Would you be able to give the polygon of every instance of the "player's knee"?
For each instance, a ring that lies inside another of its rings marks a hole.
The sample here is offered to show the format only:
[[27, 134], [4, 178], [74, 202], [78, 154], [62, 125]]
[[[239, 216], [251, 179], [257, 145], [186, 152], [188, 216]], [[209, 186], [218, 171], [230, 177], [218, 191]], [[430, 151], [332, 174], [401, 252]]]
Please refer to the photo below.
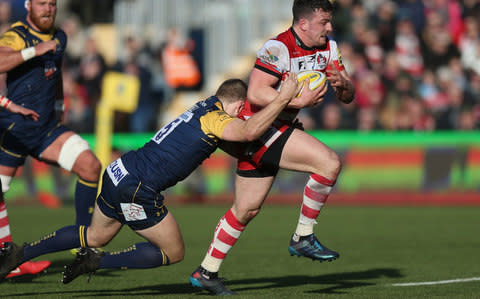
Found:
[[330, 178], [331, 179], [336, 179], [340, 172], [342, 167], [342, 164], [340, 158], [335, 152], [331, 151], [328, 155], [326, 162], [322, 161], [319, 166], [317, 166], [314, 172], [315, 173], [325, 175], [325, 176]]
[[179, 262], [183, 260], [185, 255], [185, 250], [183, 245], [171, 250], [165, 251], [165, 253], [168, 257], [170, 264], [178, 263]]
[[101, 170], [101, 164], [100, 162], [90, 149], [88, 142], [83, 139], [78, 135], [74, 134], [65, 141], [59, 153], [58, 163], [62, 168], [75, 173], [82, 179], [90, 181], [96, 181], [99, 179]]
[[91, 239], [87, 240], [88, 244], [89, 247], [98, 248], [100, 248], [106, 246], [108, 243], [108, 241], [103, 239], [95, 238], [89, 238]]
[[101, 168], [101, 163], [91, 151], [85, 151], [77, 160], [74, 167], [74, 172], [78, 174], [79, 177], [85, 180], [90, 181], [98, 181], [100, 176]]
[[335, 154], [330, 158], [331, 164], [331, 171], [334, 175], [336, 178], [340, 172], [342, 167], [342, 163], [339, 156], [336, 154]]
[[87, 241], [88, 247], [99, 248], [103, 247], [107, 245], [111, 239], [107, 238], [104, 234], [98, 233], [93, 232], [95, 231], [87, 230]]

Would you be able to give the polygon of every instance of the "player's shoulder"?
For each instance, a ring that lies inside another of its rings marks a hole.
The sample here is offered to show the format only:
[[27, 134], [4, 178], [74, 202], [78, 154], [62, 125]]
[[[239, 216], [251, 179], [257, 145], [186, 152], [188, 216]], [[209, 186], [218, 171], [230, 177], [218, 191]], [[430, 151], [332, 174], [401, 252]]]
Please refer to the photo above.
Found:
[[58, 40], [61, 43], [59, 44], [65, 45], [67, 41], [67, 36], [63, 29], [59, 28], [60, 27], [55, 27], [53, 35], [54, 39]]
[[21, 21], [16, 21], [18, 22], [13, 23], [10, 27], [4, 34], [5, 35], [14, 35], [24, 38], [28, 32], [28, 25]]
[[22, 50], [25, 46], [25, 40], [28, 33], [28, 26], [22, 22], [17, 22], [12, 24], [10, 28], [0, 36], [0, 47], [8, 47], [14, 50]]
[[292, 31], [292, 28], [289, 28], [289, 29], [279, 34], [272, 39], [270, 39], [281, 43], [287, 46], [288, 47], [295, 45], [295, 37]]
[[66, 39], [67, 37], [66, 33], [65, 32], [62, 28], [58, 27], [55, 27], [54, 32], [55, 37], [60, 38]]

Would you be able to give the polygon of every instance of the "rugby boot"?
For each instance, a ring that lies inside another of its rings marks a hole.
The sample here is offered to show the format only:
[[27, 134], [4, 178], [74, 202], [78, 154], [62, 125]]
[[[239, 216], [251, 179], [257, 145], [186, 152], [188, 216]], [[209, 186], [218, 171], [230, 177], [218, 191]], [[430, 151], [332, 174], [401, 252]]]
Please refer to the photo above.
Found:
[[289, 248], [289, 252], [291, 256], [295, 255], [299, 257], [303, 256], [304, 257], [310, 258], [313, 260], [317, 260], [321, 262], [326, 261], [332, 261], [339, 258], [339, 254], [334, 251], [329, 249], [320, 243], [316, 237], [312, 234], [305, 236], [300, 237], [294, 234], [291, 239]]
[[6, 277], [6, 278], [10, 278], [28, 274], [33, 275], [40, 274], [38, 273], [46, 272], [46, 269], [51, 265], [51, 261], [28, 261], [20, 265], [10, 272]]
[[208, 271], [201, 266], [199, 266], [192, 274], [190, 277], [190, 281], [192, 286], [200, 288], [208, 291], [212, 294], [217, 295], [236, 295], [236, 292], [230, 291], [232, 290], [227, 289], [223, 283], [223, 279], [218, 277], [218, 272], [213, 273]]
[[3, 243], [4, 247], [0, 249], [0, 281], [3, 281], [9, 273], [23, 263], [23, 246], [21, 247], [12, 242], [7, 242]]
[[106, 254], [91, 248], [82, 248], [77, 254], [75, 259], [73, 263], [65, 266], [63, 274], [62, 283], [67, 284], [74, 280], [77, 277], [83, 274], [89, 274], [88, 282], [90, 281], [91, 275], [95, 273], [98, 268], [101, 258]]

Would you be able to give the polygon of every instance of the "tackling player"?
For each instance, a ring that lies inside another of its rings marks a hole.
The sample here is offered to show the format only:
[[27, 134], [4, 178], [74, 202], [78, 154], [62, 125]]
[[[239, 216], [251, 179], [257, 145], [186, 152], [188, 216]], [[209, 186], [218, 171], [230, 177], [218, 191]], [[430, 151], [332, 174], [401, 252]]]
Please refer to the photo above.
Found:
[[[68, 283], [83, 273], [93, 273], [99, 268], [148, 268], [177, 263], [184, 258], [184, 244], [177, 222], [164, 204], [164, 198], [161, 192], [185, 178], [216, 150], [221, 140], [240, 142], [253, 141], [263, 133], [283, 109], [301, 89], [294, 74], [288, 74], [279, 93], [263, 110], [245, 121], [236, 117], [242, 108], [247, 90], [246, 84], [240, 79], [230, 79], [221, 84], [215, 95], [197, 103], [191, 108], [162, 128], [140, 149], [128, 152], [108, 166], [103, 176], [102, 189], [97, 201], [92, 221], [90, 226], [79, 225], [67, 226], [36, 241], [20, 247], [12, 243], [7, 243], [5, 248], [0, 252], [0, 281], [12, 269], [23, 262], [43, 254], [79, 247], [87, 248], [78, 253], [74, 262], [66, 267], [63, 277], [63, 283]], [[123, 251], [111, 253], [105, 252], [100, 253], [86, 247], [101, 247], [108, 243], [125, 224], [149, 242], [138, 243]]]
[[[246, 151], [239, 158], [235, 186], [235, 198], [232, 208], [222, 217], [215, 230], [213, 239], [201, 264], [192, 274], [190, 278], [192, 285], [205, 289], [215, 294], [231, 294], [218, 277], [218, 271], [228, 252], [237, 241], [246, 226], [259, 212], [273, 183], [279, 168], [309, 173], [311, 174], [304, 189], [303, 200], [296, 229], [290, 241], [289, 251], [291, 255], [303, 256], [313, 260], [330, 261], [338, 258], [339, 254], [320, 243], [314, 235], [314, 227], [318, 215], [335, 183], [341, 168], [340, 160], [336, 153], [324, 144], [301, 129], [295, 120], [299, 109], [320, 103], [327, 89], [326, 83], [321, 89], [303, 91], [298, 101], [292, 101], [263, 136], [248, 146]], [[257, 53], [257, 59], [249, 79], [248, 98], [239, 117], [246, 119], [257, 114], [277, 96], [279, 83], [286, 72], [299, 72], [303, 70], [314, 70], [326, 73], [328, 82], [335, 92], [337, 99], [345, 103], [350, 103], [354, 96], [354, 86], [344, 68], [336, 42], [328, 36], [332, 31], [332, 16], [333, 4], [328, 0], [295, 0], [293, 4], [293, 24], [291, 28], [265, 43]]]
[[[90, 222], [96, 195], [101, 167], [100, 163], [91, 150], [87, 142], [57, 120], [55, 106], [59, 103], [63, 106], [63, 94], [61, 70], [62, 61], [67, 41], [66, 33], [54, 26], [57, 9], [55, 0], [26, 0], [27, 15], [25, 20], [14, 23], [9, 30], [0, 37], [0, 73], [6, 73], [6, 83], [9, 101], [23, 107], [34, 110], [38, 115], [37, 122], [7, 109], [0, 111], [0, 176], [3, 194], [9, 190], [11, 180], [18, 168], [24, 164], [27, 155], [61, 167], [78, 175], [79, 179], [75, 190], [76, 223], [86, 225]], [[2, 196], [0, 200], [0, 243], [11, 241], [9, 225], [5, 203]], [[35, 274], [44, 270], [51, 262], [30, 262], [19, 266], [12, 275]]]

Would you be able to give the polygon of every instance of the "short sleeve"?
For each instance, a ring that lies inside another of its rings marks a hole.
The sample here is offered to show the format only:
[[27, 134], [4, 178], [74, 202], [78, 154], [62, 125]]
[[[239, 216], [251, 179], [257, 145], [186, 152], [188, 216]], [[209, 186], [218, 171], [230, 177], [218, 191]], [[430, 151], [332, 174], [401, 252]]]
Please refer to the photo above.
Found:
[[235, 119], [222, 110], [217, 110], [209, 112], [200, 118], [201, 126], [204, 133], [210, 136], [214, 136], [221, 139], [226, 126]]
[[257, 57], [256, 66], [263, 68], [276, 73], [281, 74], [290, 70], [290, 57], [288, 49], [285, 44], [277, 40], [268, 40], [257, 53]]
[[337, 70], [341, 71], [345, 69], [339, 47], [338, 46], [335, 40], [329, 40], [332, 57], [332, 61], [335, 66], [336, 66]]
[[0, 47], [8, 47], [16, 51], [19, 51], [25, 48], [25, 44], [24, 40], [15, 32], [10, 30], [6, 32], [0, 37]]

